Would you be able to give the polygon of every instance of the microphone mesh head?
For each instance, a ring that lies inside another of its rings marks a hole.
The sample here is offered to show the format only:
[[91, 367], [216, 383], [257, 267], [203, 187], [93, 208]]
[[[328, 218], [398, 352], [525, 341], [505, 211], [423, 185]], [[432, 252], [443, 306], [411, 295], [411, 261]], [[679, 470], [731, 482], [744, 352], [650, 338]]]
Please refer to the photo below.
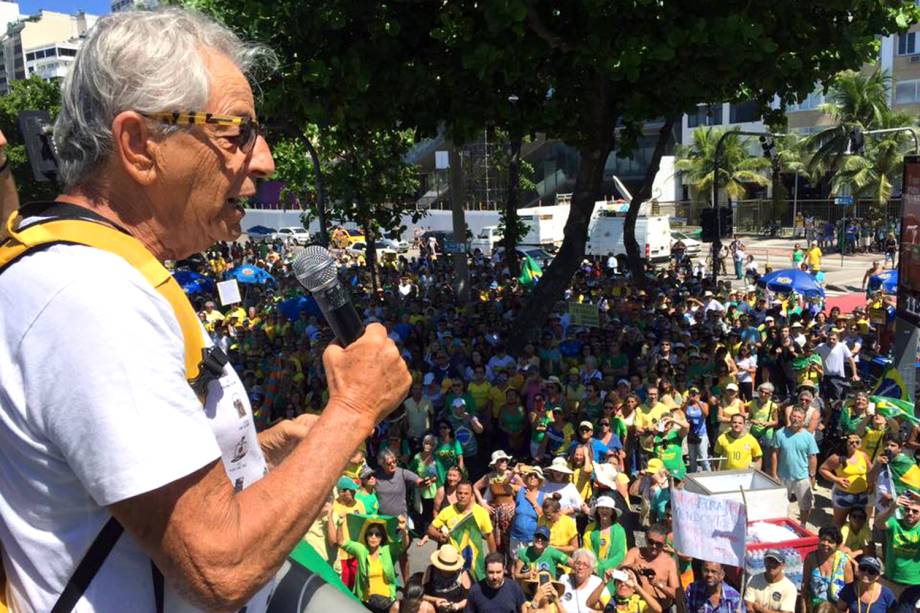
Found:
[[323, 288], [337, 277], [337, 267], [334, 259], [327, 249], [319, 245], [308, 245], [298, 254], [292, 265], [295, 275], [300, 283], [312, 292]]

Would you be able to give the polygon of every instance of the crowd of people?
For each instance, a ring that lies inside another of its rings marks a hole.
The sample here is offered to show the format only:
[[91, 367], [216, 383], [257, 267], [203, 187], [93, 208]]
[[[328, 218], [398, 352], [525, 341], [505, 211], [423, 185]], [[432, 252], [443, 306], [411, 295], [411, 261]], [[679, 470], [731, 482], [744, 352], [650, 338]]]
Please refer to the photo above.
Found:
[[[515, 352], [507, 345], [527, 294], [503, 260], [470, 257], [471, 301], [464, 305], [454, 293], [452, 262], [432, 251], [383, 263], [373, 279], [364, 264], [341, 257], [340, 270], [365, 321], [383, 322], [414, 375], [410, 395], [356, 452], [307, 539], [368, 608], [375, 611], [662, 611], [674, 607], [697, 611], [831, 611], [911, 611], [920, 594], [920, 486], [915, 456], [920, 447], [920, 427], [910, 415], [889, 413], [871, 401], [860, 364], [891, 347], [891, 304], [879, 295], [851, 313], [827, 312], [800, 297], [769, 294], [751, 285], [740, 290], [678, 268], [658, 271], [639, 285], [603, 260], [585, 260], [546, 324]], [[326, 394], [321, 354], [331, 335], [319, 316], [305, 308], [292, 317], [279, 306], [302, 291], [290, 271], [291, 252], [283, 244], [249, 243], [221, 244], [200, 261], [180, 262], [218, 280], [243, 262], [266, 268], [275, 282], [243, 288], [243, 302], [219, 309], [215, 295], [195, 294], [203, 323], [243, 377], [259, 426], [322, 408]], [[785, 486], [801, 526], [820, 527], [818, 549], [806, 558], [801, 587], [784, 577], [785, 552], [772, 550], [764, 554], [765, 571], [739, 586], [735, 569], [685, 557], [674, 548], [669, 495], [694, 471], [759, 468]], [[410, 574], [407, 550], [434, 541], [437, 546], [424, 573]], [[597, 304], [598, 326], [574, 326], [566, 303]], [[474, 559], [455, 534], [471, 521], [482, 538]], [[830, 486], [830, 516], [818, 523], [817, 482]], [[364, 515], [364, 529], [352, 535], [347, 517]]]

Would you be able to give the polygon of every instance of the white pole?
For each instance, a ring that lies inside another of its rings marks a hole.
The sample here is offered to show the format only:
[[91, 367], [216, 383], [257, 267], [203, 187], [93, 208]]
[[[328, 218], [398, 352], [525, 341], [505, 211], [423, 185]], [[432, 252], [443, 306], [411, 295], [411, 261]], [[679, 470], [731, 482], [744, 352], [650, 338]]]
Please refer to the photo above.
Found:
[[794, 183], [793, 206], [793, 240], [797, 239], [797, 198], [798, 182], [799, 176], [797, 171], [794, 176]]

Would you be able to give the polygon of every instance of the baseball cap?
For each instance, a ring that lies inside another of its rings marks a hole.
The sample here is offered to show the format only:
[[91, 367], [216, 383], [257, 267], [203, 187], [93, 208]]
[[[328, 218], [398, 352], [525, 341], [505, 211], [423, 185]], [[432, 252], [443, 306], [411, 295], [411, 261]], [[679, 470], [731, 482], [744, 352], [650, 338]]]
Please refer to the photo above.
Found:
[[785, 565], [786, 560], [784, 554], [780, 550], [771, 548], [767, 550], [764, 554], [764, 559], [771, 558]]
[[358, 489], [356, 484], [352, 478], [345, 476], [341, 476], [338, 481], [336, 487], [339, 490], [351, 490], [355, 491]]
[[878, 558], [871, 556], [862, 556], [857, 561], [859, 570], [868, 569], [873, 570], [880, 574], [883, 572], [883, 564]]
[[644, 472], [649, 473], [656, 474], [665, 468], [663, 462], [657, 458], [653, 458], [648, 460], [647, 466]]
[[548, 527], [544, 526], [539, 526], [534, 533], [534, 539], [541, 537], [546, 540], [549, 540], [550, 535], [550, 531]]
[[579, 428], [585, 428], [589, 429], [593, 431], [593, 426], [592, 422], [586, 420], [579, 423]]
[[361, 471], [359, 477], [362, 481], [374, 475], [374, 470], [369, 467], [370, 466], [365, 466]]
[[739, 389], [738, 386], [734, 383], [730, 383], [724, 388], [728, 391], [736, 391], [736, 393]]

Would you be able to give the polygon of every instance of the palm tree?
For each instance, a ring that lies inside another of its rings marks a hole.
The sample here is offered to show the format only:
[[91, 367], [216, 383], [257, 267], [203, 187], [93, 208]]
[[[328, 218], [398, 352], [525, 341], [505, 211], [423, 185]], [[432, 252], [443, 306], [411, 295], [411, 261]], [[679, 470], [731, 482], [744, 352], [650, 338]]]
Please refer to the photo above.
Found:
[[827, 101], [818, 107], [821, 112], [832, 117], [836, 121], [834, 125], [813, 135], [807, 139], [809, 148], [813, 153], [809, 166], [810, 172], [820, 175], [836, 172], [840, 167], [849, 148], [851, 135], [854, 129], [858, 128], [864, 131], [884, 127], [891, 112], [889, 103], [891, 76], [886, 72], [878, 68], [869, 75], [851, 70], [843, 71], [837, 74], [827, 94]]
[[[748, 140], [736, 134], [729, 133], [724, 139], [719, 158], [719, 187], [724, 190], [730, 199], [737, 200], [743, 199], [750, 184], [761, 186], [769, 185], [770, 181], [762, 172], [770, 167], [770, 161], [761, 157], [752, 156], [747, 147]], [[716, 145], [725, 132], [721, 130], [700, 126], [693, 131], [693, 144], [689, 146], [678, 146], [675, 169], [685, 173], [691, 187], [691, 194], [694, 200], [705, 202], [710, 198], [714, 172], [714, 161]]]
[[844, 71], [838, 74], [828, 92], [828, 102], [820, 106], [820, 110], [833, 118], [837, 124], [809, 137], [807, 146], [813, 153], [807, 167], [816, 176], [831, 174], [830, 184], [832, 196], [848, 193], [873, 200], [870, 216], [875, 220], [883, 220], [888, 200], [901, 173], [904, 146], [909, 139], [906, 133], [892, 133], [867, 139], [862, 152], [850, 152], [850, 137], [854, 129], [865, 131], [878, 129], [910, 127], [913, 119], [905, 114], [892, 111], [889, 105], [891, 78], [886, 72], [878, 69], [867, 75], [853, 71]]

